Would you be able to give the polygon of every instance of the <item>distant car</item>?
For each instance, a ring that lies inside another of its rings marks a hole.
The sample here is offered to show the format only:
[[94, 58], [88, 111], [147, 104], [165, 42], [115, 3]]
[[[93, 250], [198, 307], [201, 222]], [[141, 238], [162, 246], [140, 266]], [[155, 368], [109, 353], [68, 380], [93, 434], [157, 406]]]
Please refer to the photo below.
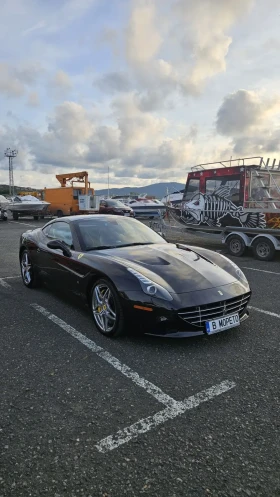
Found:
[[121, 215], [131, 217], [135, 217], [134, 212], [132, 208], [128, 206], [127, 206], [118, 200], [110, 199], [105, 199], [107, 200], [102, 200], [100, 201], [99, 212], [101, 214], [106, 214]]
[[237, 326], [248, 317], [247, 307], [251, 294], [248, 282], [242, 271], [232, 262], [224, 256], [206, 249], [184, 245], [168, 243], [158, 234], [137, 220], [123, 217], [98, 215], [72, 216], [51, 221], [42, 228], [27, 231], [21, 235], [19, 256], [23, 282], [26, 287], [33, 288], [43, 280], [54, 284], [56, 288], [69, 290], [86, 298], [90, 307], [96, 327], [104, 335], [114, 337], [123, 333], [126, 328], [133, 332], [138, 327], [145, 333], [163, 336], [193, 336], [216, 333]]

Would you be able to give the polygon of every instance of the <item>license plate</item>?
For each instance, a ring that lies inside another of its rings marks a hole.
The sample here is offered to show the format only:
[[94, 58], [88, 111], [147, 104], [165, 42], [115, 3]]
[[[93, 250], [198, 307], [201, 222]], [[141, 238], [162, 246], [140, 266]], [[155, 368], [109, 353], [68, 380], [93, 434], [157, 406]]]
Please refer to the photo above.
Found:
[[239, 313], [235, 313], [235, 314], [224, 316], [220, 318], [210, 321], [206, 322], [206, 333], [209, 335], [217, 333], [240, 325]]

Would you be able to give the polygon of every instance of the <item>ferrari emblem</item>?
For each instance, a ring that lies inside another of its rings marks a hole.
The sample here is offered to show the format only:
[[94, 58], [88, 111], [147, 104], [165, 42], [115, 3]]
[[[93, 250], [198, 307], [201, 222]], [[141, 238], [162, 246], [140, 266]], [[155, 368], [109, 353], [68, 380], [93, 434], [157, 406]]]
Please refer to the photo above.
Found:
[[78, 255], [78, 259], [82, 258], [84, 255], [85, 254], [81, 253]]

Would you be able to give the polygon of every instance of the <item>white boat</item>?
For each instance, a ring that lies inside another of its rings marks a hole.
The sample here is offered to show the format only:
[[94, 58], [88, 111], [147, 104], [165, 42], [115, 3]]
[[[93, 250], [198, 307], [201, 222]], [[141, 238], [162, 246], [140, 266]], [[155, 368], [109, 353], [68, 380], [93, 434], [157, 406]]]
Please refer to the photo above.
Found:
[[27, 195], [23, 196], [19, 196], [13, 197], [11, 201], [7, 205], [7, 209], [11, 211], [15, 220], [20, 216], [25, 215], [32, 215], [36, 218], [39, 216], [44, 216], [50, 204], [51, 203], [40, 200], [32, 195]]
[[173, 192], [170, 194], [165, 195], [161, 200], [162, 203], [170, 205], [175, 205], [181, 202], [183, 197], [184, 191], [185, 190], [180, 190], [182, 191], [177, 191]]
[[0, 207], [5, 208], [7, 208], [8, 203], [9, 205], [9, 200], [5, 197], [2, 195], [0, 195]]
[[132, 208], [135, 213], [135, 217], [148, 218], [160, 217], [165, 209], [165, 205], [157, 199], [152, 200], [142, 197], [137, 199], [130, 199], [127, 203], [128, 206]]

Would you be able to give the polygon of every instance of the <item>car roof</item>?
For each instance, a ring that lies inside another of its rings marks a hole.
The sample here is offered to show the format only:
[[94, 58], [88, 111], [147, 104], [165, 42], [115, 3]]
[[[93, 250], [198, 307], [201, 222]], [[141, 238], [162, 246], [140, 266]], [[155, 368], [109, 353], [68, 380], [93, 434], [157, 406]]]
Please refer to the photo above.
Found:
[[[55, 222], [61, 221], [69, 223], [76, 223], [82, 220], [97, 219], [101, 219], [105, 220], [112, 219], [116, 220], [116, 216], [115, 215], [103, 214], [95, 214], [89, 215], [91, 214], [86, 214], [84, 215], [75, 215], [62, 217], [51, 220], [49, 224]], [[126, 219], [135, 220], [128, 217], [124, 218]], [[122, 216], [118, 216], [118, 218], [123, 219], [123, 217]]]

